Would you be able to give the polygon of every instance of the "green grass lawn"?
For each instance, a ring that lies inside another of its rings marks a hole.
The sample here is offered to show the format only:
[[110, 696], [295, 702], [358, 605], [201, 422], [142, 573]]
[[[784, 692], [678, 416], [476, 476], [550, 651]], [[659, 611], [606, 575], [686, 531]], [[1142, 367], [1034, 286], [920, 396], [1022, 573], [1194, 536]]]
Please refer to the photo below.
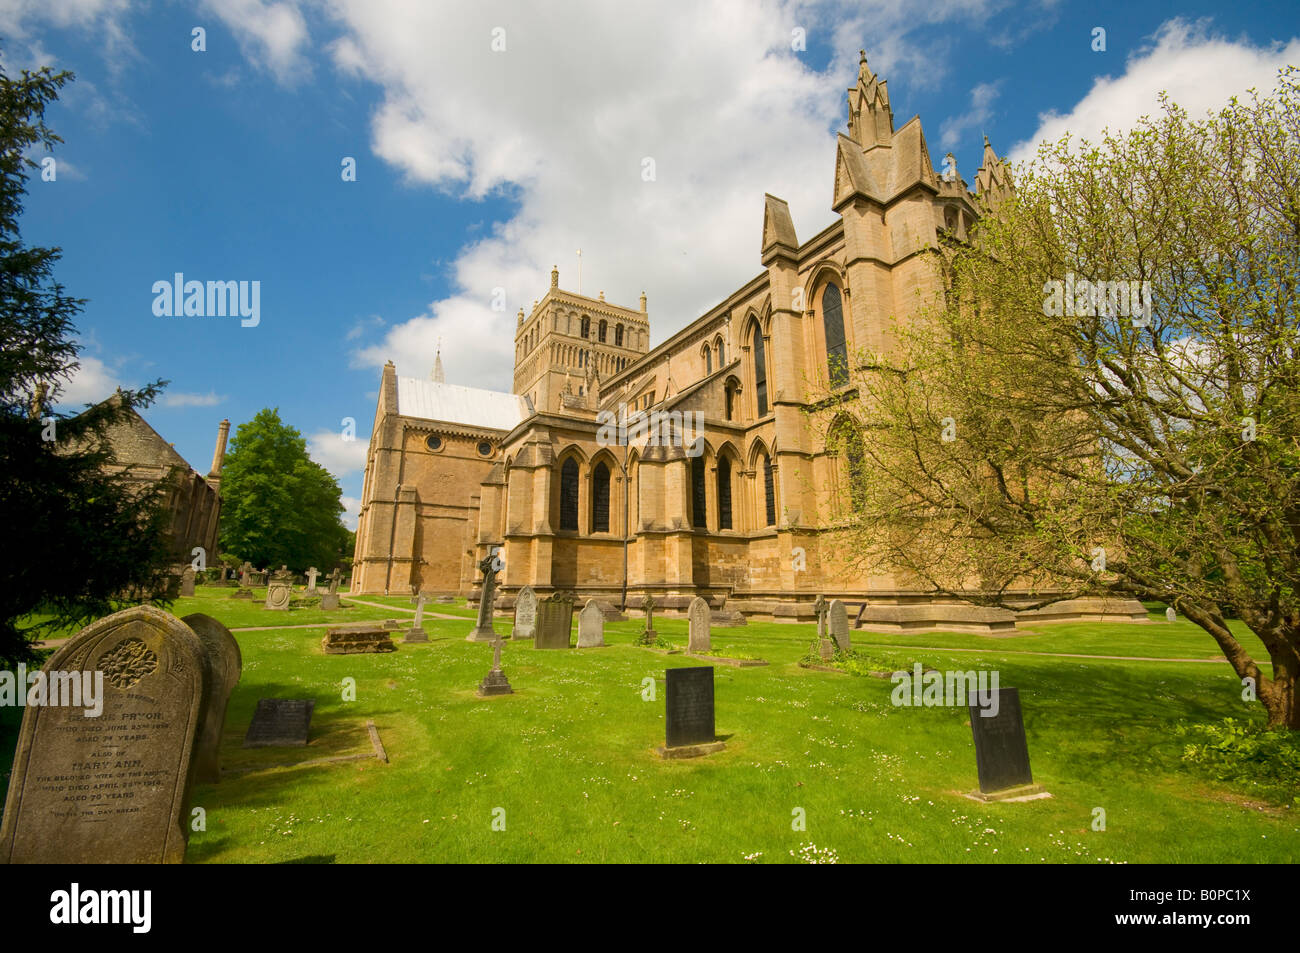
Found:
[[[502, 660], [516, 695], [479, 700], [473, 690], [490, 666], [491, 647], [464, 642], [471, 621], [427, 619], [431, 642], [379, 656], [324, 656], [319, 649], [323, 628], [238, 633], [245, 665], [227, 715], [224, 766], [243, 772], [195, 789], [193, 803], [207, 811], [207, 830], [190, 834], [189, 862], [379, 861], [786, 862], [819, 859], [847, 862], [1296, 862], [1300, 840], [1295, 810], [1258, 800], [1247, 790], [1208, 780], [1180, 760], [1184, 742], [1172, 728], [1235, 716], [1260, 721], [1259, 707], [1244, 704], [1227, 665], [1088, 660], [1025, 655], [1022, 650], [1207, 657], [1213, 644], [1175, 626], [1059, 625], [1009, 640], [960, 635], [911, 635], [905, 642], [933, 647], [915, 651], [883, 647], [905, 639], [854, 633], [859, 648], [944, 669], [997, 668], [1002, 685], [1020, 688], [1035, 779], [1054, 797], [1020, 804], [980, 804], [960, 796], [977, 786], [973, 748], [965, 710], [892, 707], [889, 680], [799, 668], [813, 627], [769, 624], [714, 630], [714, 650], [766, 658], [770, 667], [716, 668], [717, 726], [728, 750], [695, 761], [663, 761], [651, 750], [663, 740], [664, 667], [701, 663], [632, 646], [641, 620], [606, 625], [607, 649], [547, 652], [508, 642]], [[258, 697], [315, 698], [312, 744], [305, 749], [244, 751], [240, 745]], [[369, 751], [364, 724], [375, 720], [390, 758], [283, 769], [270, 764]], [[202, 611], [245, 625], [249, 606], [200, 599]], [[656, 618], [656, 626], [672, 643], [685, 645], [686, 621]], [[1090, 828], [1097, 806], [1106, 810], [1107, 831]], [[343, 701], [341, 684], [355, 678], [357, 701]], [[806, 813], [806, 831], [791, 830], [796, 807]], [[642, 700], [647, 678], [655, 680], [656, 701]], [[980, 653], [944, 653], [952, 646], [979, 647]]]

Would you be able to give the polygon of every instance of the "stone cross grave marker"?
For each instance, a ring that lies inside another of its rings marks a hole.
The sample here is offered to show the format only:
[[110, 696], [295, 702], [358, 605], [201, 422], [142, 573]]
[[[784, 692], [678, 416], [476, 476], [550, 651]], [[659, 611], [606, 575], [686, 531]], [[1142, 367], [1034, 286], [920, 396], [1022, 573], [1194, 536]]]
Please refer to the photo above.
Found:
[[24, 709], [0, 831], [0, 863], [117, 864], [140, 863], [178, 863], [183, 860], [189, 828], [188, 803], [191, 761], [204, 695], [204, 649], [197, 634], [180, 620], [150, 605], [128, 608], [87, 626], [56, 650], [42, 670], [47, 673], [75, 673], [78, 687], [99, 683], [99, 715], [86, 717], [93, 709], [83, 705], [32, 706]]
[[481, 697], [509, 694], [513, 694], [513, 690], [501, 667], [501, 658], [503, 643], [503, 639], [499, 636], [494, 641], [493, 666], [478, 687], [477, 694]]
[[975, 747], [980, 792], [987, 794], [1033, 784], [1026, 738], [1017, 688], [999, 688], [997, 714], [988, 715], [976, 703], [968, 706]]
[[707, 653], [711, 651], [710, 618], [710, 612], [707, 602], [701, 597], [696, 596], [691, 602], [688, 609], [688, 653]]
[[515, 623], [512, 633], [512, 640], [523, 640], [535, 638], [536, 633], [537, 605], [536, 595], [531, 587], [525, 586], [517, 595], [515, 609]]
[[594, 599], [588, 602], [586, 606], [579, 615], [578, 639], [577, 648], [600, 647], [606, 646], [603, 635], [604, 623], [604, 612]]
[[430, 597], [423, 593], [419, 593], [411, 600], [416, 606], [414, 622], [412, 627], [406, 631], [404, 642], [429, 642], [428, 638], [423, 627], [424, 608]]
[[657, 639], [657, 634], [653, 627], [653, 612], [656, 607], [656, 602], [652, 594], [647, 594], [644, 599], [643, 605], [643, 609], [645, 613], [645, 624], [640, 639], [643, 643], [650, 644], [654, 643]]
[[493, 547], [477, 566], [484, 576], [477, 617], [476, 626], [467, 637], [467, 641], [488, 642], [496, 640], [497, 634], [493, 627], [492, 611], [496, 593], [497, 557]]
[[828, 611], [830, 636], [839, 650], [849, 653], [852, 649], [846, 606], [841, 600], [835, 599], [830, 602]]
[[310, 596], [317, 594], [316, 585], [317, 578], [320, 574], [318, 569], [313, 566], [306, 571], [307, 581], [306, 594]]
[[817, 622], [817, 637], [819, 640], [827, 638], [827, 614], [829, 605], [823, 594], [819, 594], [815, 602], [814, 606]]
[[259, 699], [243, 744], [244, 748], [304, 746], [308, 743], [310, 723], [314, 708], [314, 700], [272, 699]]
[[205, 673], [205, 686], [194, 746], [193, 769], [196, 780], [207, 783], [220, 782], [220, 747], [229, 697], [242, 674], [242, 656], [237, 642], [227, 627], [216, 619], [201, 613], [186, 615], [182, 620], [198, 637], [204, 649]]

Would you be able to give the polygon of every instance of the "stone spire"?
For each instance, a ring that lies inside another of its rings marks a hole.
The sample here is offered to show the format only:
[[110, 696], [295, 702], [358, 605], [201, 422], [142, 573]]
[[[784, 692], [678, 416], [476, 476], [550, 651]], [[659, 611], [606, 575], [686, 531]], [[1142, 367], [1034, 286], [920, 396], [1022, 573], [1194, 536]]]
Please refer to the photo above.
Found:
[[229, 419], [223, 419], [220, 423], [210, 472], [208, 476], [209, 481], [220, 481], [224, 462], [230, 424]]
[[865, 51], [861, 51], [857, 85], [848, 90], [848, 114], [849, 137], [866, 149], [890, 143], [893, 132], [893, 114], [889, 102], [886, 81], [880, 80], [868, 67]]
[[981, 166], [975, 177], [976, 194], [987, 207], [994, 207], [1004, 201], [1015, 191], [1009, 166], [1004, 159], [998, 158], [986, 134], [984, 140], [984, 150]]
[[434, 382], [441, 383], [445, 383], [445, 377], [440, 355], [440, 341], [439, 341], [430, 378]]

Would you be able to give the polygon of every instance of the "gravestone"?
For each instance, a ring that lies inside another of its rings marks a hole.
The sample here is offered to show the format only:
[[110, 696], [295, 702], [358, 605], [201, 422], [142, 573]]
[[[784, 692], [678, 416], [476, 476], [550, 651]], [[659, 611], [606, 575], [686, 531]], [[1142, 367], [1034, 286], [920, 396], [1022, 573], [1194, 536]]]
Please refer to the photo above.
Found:
[[467, 641], [496, 641], [497, 635], [493, 627], [492, 611], [496, 594], [497, 557], [494, 549], [490, 548], [488, 554], [477, 564], [484, 577], [479, 603], [476, 626], [467, 637]]
[[499, 636], [494, 642], [493, 667], [480, 684], [476, 693], [481, 697], [512, 694], [513, 690], [501, 668], [501, 655], [503, 642]]
[[707, 603], [702, 597], [696, 597], [691, 601], [688, 611], [688, 652], [695, 653], [707, 653], [711, 651], [710, 623], [710, 611]]
[[989, 794], [1033, 784], [1026, 738], [1017, 688], [999, 688], [998, 693], [998, 707], [996, 715], [986, 716], [975, 703], [968, 706], [975, 747], [980, 793]]
[[677, 757], [711, 753], [726, 746], [716, 739], [715, 726], [714, 671], [710, 666], [667, 669], [665, 679], [666, 744], [659, 752], [663, 757]]
[[643, 603], [643, 609], [645, 613], [645, 623], [644, 628], [639, 640], [642, 644], [654, 644], [657, 640], [657, 634], [653, 627], [653, 612], [656, 606], [656, 602], [651, 594], [647, 594], [644, 598]]
[[605, 647], [603, 632], [605, 617], [603, 610], [596, 600], [590, 600], [586, 606], [579, 615], [577, 648]]
[[181, 573], [180, 590], [180, 597], [193, 597], [195, 594], [195, 572], [192, 568], [188, 567]]
[[814, 610], [817, 621], [817, 637], [819, 641], [827, 638], [827, 613], [829, 608], [829, 604], [823, 594], [819, 594], [814, 604]]
[[318, 594], [316, 587], [316, 581], [319, 574], [319, 570], [313, 566], [308, 569], [306, 574], [307, 580], [305, 595], [310, 596], [314, 596]]
[[292, 575], [287, 571], [287, 567], [282, 566], [280, 570], [273, 574], [269, 583], [265, 606], [267, 610], [289, 610], [292, 587]]
[[411, 600], [416, 604], [416, 611], [413, 626], [406, 631], [404, 642], [429, 642], [428, 638], [423, 628], [423, 617], [425, 605], [430, 598], [421, 592]]
[[328, 628], [322, 642], [322, 648], [325, 654], [375, 654], [397, 651], [391, 637], [392, 630], [380, 624], [372, 623], [359, 623], [352, 625]]
[[215, 783], [220, 781], [220, 762], [219, 753], [229, 697], [242, 674], [242, 656], [237, 642], [227, 627], [214, 618], [201, 613], [189, 614], [181, 620], [195, 632], [204, 648], [205, 674], [205, 685], [194, 747], [193, 766], [195, 781]]
[[567, 649], [571, 647], [571, 633], [573, 609], [573, 598], [556, 592], [552, 597], [539, 601], [534, 645], [535, 649]]
[[305, 746], [308, 742], [310, 723], [314, 708], [314, 700], [272, 699], [259, 699], [243, 744], [243, 748]]
[[330, 582], [329, 587], [327, 592], [321, 595], [321, 606], [322, 610], [335, 610], [339, 608], [339, 599], [338, 590], [340, 575], [340, 570], [336, 567], [329, 575]]
[[524, 640], [534, 638], [536, 634], [537, 598], [531, 587], [525, 586], [517, 595], [515, 609], [515, 623], [512, 633], [512, 640]]
[[43, 672], [84, 673], [78, 682], [99, 683], [100, 715], [88, 718], [86, 706], [32, 706], [24, 709], [0, 831], [0, 863], [178, 863], [183, 860], [189, 827], [190, 766], [204, 694], [203, 646], [194, 631], [172, 615], [148, 605], [125, 609], [87, 626], [61, 646], [44, 665]]
[[252, 583], [252, 568], [251, 563], [245, 561], [240, 568], [239, 573], [239, 585], [242, 587], [251, 587]]
[[828, 620], [829, 634], [839, 651], [848, 652], [852, 650], [846, 606], [841, 600], [835, 599], [830, 602], [828, 610]]
[[437, 602], [441, 604], [451, 604], [455, 602], [455, 597], [450, 595], [441, 595], [436, 598]]
[[1176, 621], [1177, 617], [1175, 609], [1172, 607], [1167, 607], [1165, 614], [1167, 622], [1172, 623]]

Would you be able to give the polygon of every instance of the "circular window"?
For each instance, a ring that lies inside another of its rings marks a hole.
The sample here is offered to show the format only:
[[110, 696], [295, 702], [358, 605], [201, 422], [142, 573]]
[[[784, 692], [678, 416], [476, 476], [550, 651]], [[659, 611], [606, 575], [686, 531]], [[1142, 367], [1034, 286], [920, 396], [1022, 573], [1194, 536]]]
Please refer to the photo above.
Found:
[[493, 451], [492, 445], [486, 441], [481, 441], [477, 448], [480, 455], [487, 457], [492, 455]]
[[426, 440], [426, 446], [432, 451], [439, 451], [442, 447], [442, 439], [436, 435], [431, 435]]

